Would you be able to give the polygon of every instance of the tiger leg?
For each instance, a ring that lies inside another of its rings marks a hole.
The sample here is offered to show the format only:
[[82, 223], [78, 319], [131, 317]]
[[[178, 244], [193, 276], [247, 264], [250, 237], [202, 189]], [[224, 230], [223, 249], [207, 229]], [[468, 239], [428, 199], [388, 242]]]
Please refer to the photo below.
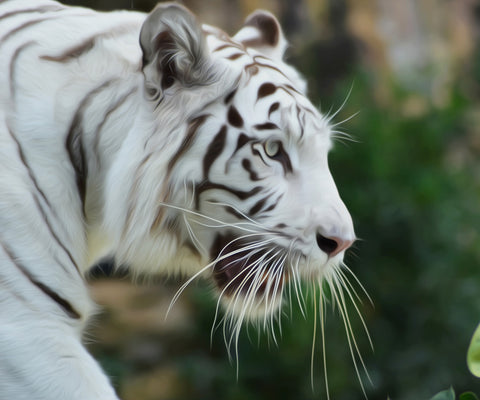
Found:
[[[27, 305], [21, 295], [8, 290], [0, 290], [0, 391], [2, 399], [29, 400], [119, 400], [108, 380], [95, 360], [90, 356], [81, 343], [79, 336], [75, 328], [44, 310], [37, 310], [35, 304]], [[6, 282], [0, 280], [0, 286], [9, 286]]]

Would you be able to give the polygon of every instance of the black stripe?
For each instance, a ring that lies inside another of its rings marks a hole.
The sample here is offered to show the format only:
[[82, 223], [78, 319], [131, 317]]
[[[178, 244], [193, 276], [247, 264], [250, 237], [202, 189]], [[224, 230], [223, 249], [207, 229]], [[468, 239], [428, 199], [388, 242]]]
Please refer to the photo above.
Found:
[[223, 44], [213, 50], [212, 52], [217, 52], [223, 50], [227, 48], [238, 48], [234, 46], [233, 46], [230, 44]]
[[252, 140], [253, 140], [252, 138], [243, 133], [241, 133], [238, 138], [237, 140], [237, 144], [235, 150], [233, 154], [235, 154], [239, 150], [246, 144]]
[[33, 276], [24, 265], [19, 262], [18, 259], [10, 248], [7, 248], [5, 244], [0, 243], [5, 252], [10, 259], [13, 264], [17, 267], [28, 280], [38, 288], [45, 294], [58, 304], [69, 317], [75, 319], [80, 319], [81, 315], [74, 308], [69, 302], [49, 287], [35, 278]]
[[278, 203], [272, 203], [271, 205], [264, 210], [264, 213], [271, 211], [276, 208], [277, 204]]
[[274, 160], [281, 163], [284, 169], [285, 173], [285, 174], [294, 172], [293, 171], [293, 167], [290, 158], [288, 154], [284, 148], [282, 142], [280, 142], [280, 149], [278, 153], [275, 156], [271, 157]]
[[26, 157], [21, 146], [19, 141], [16, 136], [10, 128], [11, 127], [7, 126], [7, 130], [12, 139], [16, 144], [19, 157], [26, 169], [30, 179], [34, 183], [35, 188], [39, 193], [44, 201], [53, 212], [53, 210], [49, 201], [43, 191], [39, 186], [34, 174], [32, 170], [27, 162]]
[[26, 9], [11, 11], [4, 14], [0, 15], [0, 20], [8, 18], [13, 16], [30, 13], [45, 13], [53, 11], [60, 11], [64, 9], [64, 7], [61, 7], [54, 5], [50, 6], [44, 6], [37, 8]]
[[100, 158], [98, 149], [100, 140], [100, 133], [112, 114], [125, 103], [129, 96], [133, 95], [137, 90], [136, 86], [134, 88], [118, 99], [105, 113], [100, 124], [97, 127], [94, 133], [94, 142], [93, 146], [94, 152], [97, 156], [97, 160], [100, 164]]
[[[216, 52], [221, 51], [225, 49], [230, 48], [238, 49], [244, 51], [245, 51], [245, 47], [243, 45], [239, 45], [239, 44], [233, 41], [228, 42], [230, 43], [226, 43], [221, 45], [213, 50], [212, 52]], [[225, 38], [220, 38], [220, 40], [227, 40], [229, 39], [227, 35], [226, 36]]]
[[93, 89], [82, 99], [72, 119], [68, 133], [67, 133], [65, 146], [75, 173], [77, 187], [82, 205], [82, 210], [85, 214], [86, 187], [88, 174], [88, 164], [86, 159], [84, 146], [83, 143], [83, 124], [82, 124], [86, 110], [91, 103], [93, 98], [115, 81], [112, 79]]
[[226, 96], [224, 101], [226, 105], [227, 104], [230, 103], [236, 93], [237, 89], [235, 89]]
[[226, 140], [226, 133], [227, 129], [225, 125], [223, 125], [220, 130], [209, 145], [206, 152], [205, 156], [203, 160], [203, 174], [206, 179], [208, 178], [209, 171], [212, 165], [222, 152], [225, 146]]
[[259, 200], [256, 204], [252, 206], [248, 213], [249, 213], [250, 216], [252, 216], [258, 213], [264, 206], [266, 202], [269, 198], [271, 196], [268, 196], [264, 198]]
[[239, 219], [246, 219], [244, 215], [243, 215], [239, 212], [235, 210], [232, 206], [225, 205], [223, 207], [225, 211]]
[[199, 199], [201, 194], [205, 191], [215, 189], [224, 191], [228, 192], [232, 194], [241, 200], [245, 200], [259, 193], [264, 187], [258, 186], [248, 191], [244, 191], [232, 188], [228, 186], [221, 184], [214, 183], [209, 181], [205, 181], [196, 185], [195, 196], [196, 194], [196, 208], [199, 209]]
[[4, 35], [0, 38], [0, 44], [4, 44], [1, 42], [4, 42], [10, 38], [14, 35], [20, 32], [25, 29], [43, 22], [52, 19], [50, 18], [42, 18], [40, 19], [28, 21], [17, 27], [11, 30]]
[[[10, 135], [16, 144], [20, 159], [25, 167], [29, 176], [35, 187], [38, 192], [46, 204], [50, 209], [53, 214], [55, 214], [55, 210], [52, 207], [50, 203], [44, 193], [39, 186], [37, 181], [34, 175], [32, 170], [27, 162], [25, 155], [19, 142], [14, 134], [8, 126], [8, 131]], [[54, 239], [66, 254], [78, 272], [80, 273], [80, 270], [71, 253], [59, 238], [55, 232], [44, 211], [37, 197], [32, 193], [33, 199], [49, 230]], [[66, 271], [68, 270], [62, 265], [63, 269]]]
[[276, 85], [275, 85], [271, 83], [263, 83], [259, 88], [257, 94], [257, 101], [261, 99], [274, 93], [277, 89]]
[[93, 48], [95, 44], [96, 37], [88, 39], [81, 43], [66, 50], [60, 54], [55, 56], [45, 55], [40, 56], [40, 58], [49, 61], [64, 63], [79, 57]]
[[138, 25], [124, 25], [113, 27], [106, 31], [97, 33], [85, 39], [80, 43], [73, 46], [65, 50], [61, 53], [56, 55], [43, 55], [39, 58], [49, 61], [57, 62], [61, 63], [65, 63], [75, 59], [81, 56], [89, 51], [94, 47], [96, 40], [105, 36], [109, 36], [120, 35], [125, 33], [129, 33], [132, 29], [136, 29]]
[[209, 115], [201, 115], [191, 120], [188, 127], [187, 132], [183, 141], [174, 155], [171, 159], [168, 165], [168, 174], [170, 174], [173, 168], [177, 162], [180, 157], [190, 148], [193, 143], [193, 140], [197, 131], [205, 122], [208, 116]]
[[265, 122], [267, 123], [253, 125], [255, 126], [253, 127], [258, 130], [277, 130], [281, 129], [275, 124], [270, 122]]
[[14, 102], [16, 96], [15, 83], [16, 83], [15, 76], [17, 60], [22, 52], [29, 47], [35, 44], [37, 42], [31, 41], [30, 41], [23, 44], [16, 49], [11, 58], [9, 68], [9, 78], [10, 92], [11, 98]]
[[242, 162], [242, 166], [249, 174], [249, 176], [250, 180], [255, 181], [261, 180], [260, 179], [255, 171], [253, 171], [252, 166], [250, 160], [246, 159], [243, 159]]
[[300, 107], [298, 105], [296, 106], [297, 118], [298, 122], [301, 129], [300, 136], [300, 138], [303, 138], [304, 134], [305, 122], [305, 113], [302, 114], [301, 111], [302, 111]]
[[244, 122], [241, 116], [238, 111], [234, 106], [230, 106], [227, 114], [228, 122], [233, 126], [239, 128], [243, 126]]
[[276, 102], [272, 104], [269, 109], [268, 114], [269, 119], [271, 115], [271, 114], [277, 110], [278, 110], [280, 105], [279, 102]]
[[235, 53], [225, 58], [227, 58], [227, 59], [232, 61], [236, 60], [246, 54], [242, 52], [243, 53]]

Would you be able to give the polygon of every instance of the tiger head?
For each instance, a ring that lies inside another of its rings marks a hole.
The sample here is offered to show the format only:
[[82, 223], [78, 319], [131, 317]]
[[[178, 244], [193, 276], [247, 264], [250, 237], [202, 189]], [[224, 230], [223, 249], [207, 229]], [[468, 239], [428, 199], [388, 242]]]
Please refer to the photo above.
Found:
[[[155, 155], [171, 151], [157, 173], [162, 183], [149, 183], [151, 189], [156, 186], [154, 216], [149, 218], [148, 234], [155, 239], [142, 239], [141, 250], [150, 255], [144, 259], [162, 259], [174, 247], [175, 251], [169, 263], [173, 267], [182, 262], [184, 272], [192, 278], [202, 275], [209, 276], [231, 316], [252, 318], [273, 314], [279, 310], [286, 284], [298, 286], [301, 279], [317, 283], [332, 276], [340, 269], [345, 251], [355, 240], [352, 220], [338, 193], [326, 159], [333, 143], [329, 119], [318, 112], [305, 95], [305, 84], [298, 73], [282, 60], [286, 43], [277, 20], [267, 12], [256, 12], [247, 19], [243, 28], [233, 38], [216, 28], [198, 24], [191, 13], [177, 4], [160, 5], [149, 15], [141, 30], [140, 41], [143, 53], [143, 73], [146, 99], [163, 135], [149, 137], [144, 146], [149, 151], [140, 166], [145, 169]], [[149, 214], [143, 210], [134, 210], [139, 218]], [[153, 244], [145, 251], [148, 240]]]

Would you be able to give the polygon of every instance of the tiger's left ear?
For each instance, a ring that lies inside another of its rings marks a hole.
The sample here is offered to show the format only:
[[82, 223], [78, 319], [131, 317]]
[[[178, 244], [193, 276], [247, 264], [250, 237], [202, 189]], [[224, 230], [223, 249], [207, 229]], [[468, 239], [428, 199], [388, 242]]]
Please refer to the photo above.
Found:
[[262, 10], [258, 10], [248, 16], [241, 30], [232, 38], [236, 41], [240, 42], [248, 48], [252, 48], [272, 59], [277, 60], [282, 60], [288, 44], [283, 34], [282, 30], [278, 21], [274, 15], [267, 11]]
[[185, 87], [209, 84], [213, 76], [213, 68], [211, 60], [206, 49], [205, 40], [200, 24], [196, 20], [193, 14], [187, 8], [175, 3], [161, 3], [147, 16], [140, 33], [140, 43], [143, 54], [143, 69], [147, 94], [152, 99], [160, 99], [164, 91], [176, 83], [179, 83]]

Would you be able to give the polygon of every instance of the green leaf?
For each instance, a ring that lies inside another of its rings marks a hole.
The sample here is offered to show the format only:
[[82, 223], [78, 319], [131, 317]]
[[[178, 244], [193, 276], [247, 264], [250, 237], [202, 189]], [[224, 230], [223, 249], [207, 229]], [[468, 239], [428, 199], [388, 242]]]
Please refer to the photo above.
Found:
[[472, 392], [465, 392], [459, 396], [459, 400], [479, 400], [477, 396]]
[[468, 350], [467, 357], [467, 363], [470, 370], [473, 375], [480, 377], [480, 324], [476, 330], [473, 336]]
[[455, 400], [455, 393], [452, 387], [450, 389], [443, 391], [437, 394], [429, 400]]

